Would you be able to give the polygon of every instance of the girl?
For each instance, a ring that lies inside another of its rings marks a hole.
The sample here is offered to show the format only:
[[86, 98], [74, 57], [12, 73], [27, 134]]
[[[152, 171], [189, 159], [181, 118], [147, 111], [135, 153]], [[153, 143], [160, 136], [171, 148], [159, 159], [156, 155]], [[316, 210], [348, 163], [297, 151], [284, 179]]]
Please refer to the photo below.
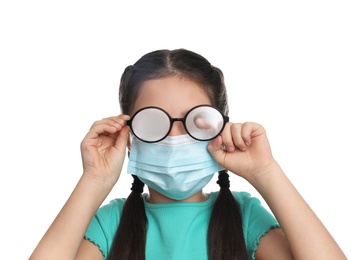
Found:
[[[120, 102], [122, 114], [95, 122], [81, 144], [83, 174], [72, 194], [34, 251], [30, 259], [191, 259], [321, 259], [346, 259], [345, 255], [317, 217], [290, 182], [272, 155], [265, 130], [261, 125], [252, 122], [240, 123], [229, 122], [227, 98], [222, 72], [198, 54], [184, 49], [154, 51], [143, 56], [132, 66], [128, 66], [122, 75], [120, 87]], [[104, 206], [100, 207], [119, 178], [127, 148], [129, 152], [128, 172], [133, 178], [132, 191], [127, 199], [117, 199]], [[241, 176], [257, 189], [271, 209], [273, 215], [264, 208], [257, 199], [244, 192], [230, 192], [228, 173]], [[207, 194], [202, 189], [218, 171], [220, 191]], [[149, 192], [143, 193], [145, 183]]]

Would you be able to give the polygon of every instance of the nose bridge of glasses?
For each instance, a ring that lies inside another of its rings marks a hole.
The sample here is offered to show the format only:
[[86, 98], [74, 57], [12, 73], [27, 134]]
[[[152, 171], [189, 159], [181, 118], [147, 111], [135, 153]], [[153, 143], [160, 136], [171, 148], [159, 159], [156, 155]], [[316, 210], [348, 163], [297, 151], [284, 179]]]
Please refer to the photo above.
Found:
[[172, 124], [177, 121], [179, 121], [184, 122], [185, 120], [185, 118], [171, 118]]
[[[171, 120], [171, 126], [170, 130], [169, 135], [174, 136], [172, 135], [176, 135], [185, 134], [186, 133], [185, 124], [185, 118], [170, 118]], [[176, 123], [178, 124], [173, 124]]]

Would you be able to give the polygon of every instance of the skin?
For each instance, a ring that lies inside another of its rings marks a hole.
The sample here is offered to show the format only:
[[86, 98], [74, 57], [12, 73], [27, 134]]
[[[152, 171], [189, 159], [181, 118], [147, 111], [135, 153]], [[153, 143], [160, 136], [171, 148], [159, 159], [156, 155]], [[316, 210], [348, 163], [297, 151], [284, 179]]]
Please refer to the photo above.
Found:
[[[282, 260], [287, 259], [347, 259], [343, 252], [318, 218], [288, 179], [272, 155], [270, 146], [265, 130], [261, 125], [252, 122], [240, 123], [228, 122], [220, 136], [210, 143], [208, 149], [219, 165], [244, 178], [257, 189], [264, 199], [281, 225], [282, 229], [273, 229], [260, 239], [259, 247], [256, 252], [256, 259]], [[121, 115], [103, 119], [94, 123], [81, 144], [81, 148], [83, 167], [83, 174], [74, 190], [66, 203], [35, 249], [30, 259], [73, 259], [100, 260], [104, 258], [96, 245], [90, 242], [82, 239], [90, 221], [119, 178], [125, 157], [126, 151], [129, 147], [129, 129], [126, 125], [126, 121], [131, 117], [127, 115]], [[157, 106], [163, 108], [173, 117], [183, 117], [188, 110], [197, 105], [204, 104], [211, 104], [211, 100], [194, 82], [176, 77], [170, 77], [161, 79], [148, 81], [143, 85], [133, 108], [132, 114], [139, 109], [148, 106]], [[150, 203], [170, 202], [172, 200], [149, 188], [150, 194], [148, 198]], [[207, 200], [209, 195], [201, 191], [184, 200], [197, 202]], [[181, 122], [175, 122], [169, 135], [180, 135], [186, 133]], [[223, 144], [227, 150], [221, 149]]]

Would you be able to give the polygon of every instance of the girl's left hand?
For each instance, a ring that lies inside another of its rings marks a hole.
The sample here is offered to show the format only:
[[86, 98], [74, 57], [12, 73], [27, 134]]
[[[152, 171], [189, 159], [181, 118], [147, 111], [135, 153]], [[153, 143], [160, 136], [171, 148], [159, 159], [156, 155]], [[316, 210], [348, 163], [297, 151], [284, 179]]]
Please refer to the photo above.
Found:
[[276, 163], [272, 155], [270, 145], [264, 128], [259, 124], [251, 122], [241, 123], [234, 123], [228, 122], [220, 135], [209, 144], [208, 149], [211, 154], [220, 166], [248, 180], [250, 180]]

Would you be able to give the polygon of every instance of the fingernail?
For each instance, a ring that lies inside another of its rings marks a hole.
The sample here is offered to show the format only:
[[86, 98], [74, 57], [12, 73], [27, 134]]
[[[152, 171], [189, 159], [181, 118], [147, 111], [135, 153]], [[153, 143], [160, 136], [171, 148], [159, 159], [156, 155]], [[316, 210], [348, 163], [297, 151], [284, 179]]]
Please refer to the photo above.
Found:
[[229, 152], [233, 152], [235, 149], [235, 147], [231, 146], [232, 147], [227, 147], [227, 151]]

